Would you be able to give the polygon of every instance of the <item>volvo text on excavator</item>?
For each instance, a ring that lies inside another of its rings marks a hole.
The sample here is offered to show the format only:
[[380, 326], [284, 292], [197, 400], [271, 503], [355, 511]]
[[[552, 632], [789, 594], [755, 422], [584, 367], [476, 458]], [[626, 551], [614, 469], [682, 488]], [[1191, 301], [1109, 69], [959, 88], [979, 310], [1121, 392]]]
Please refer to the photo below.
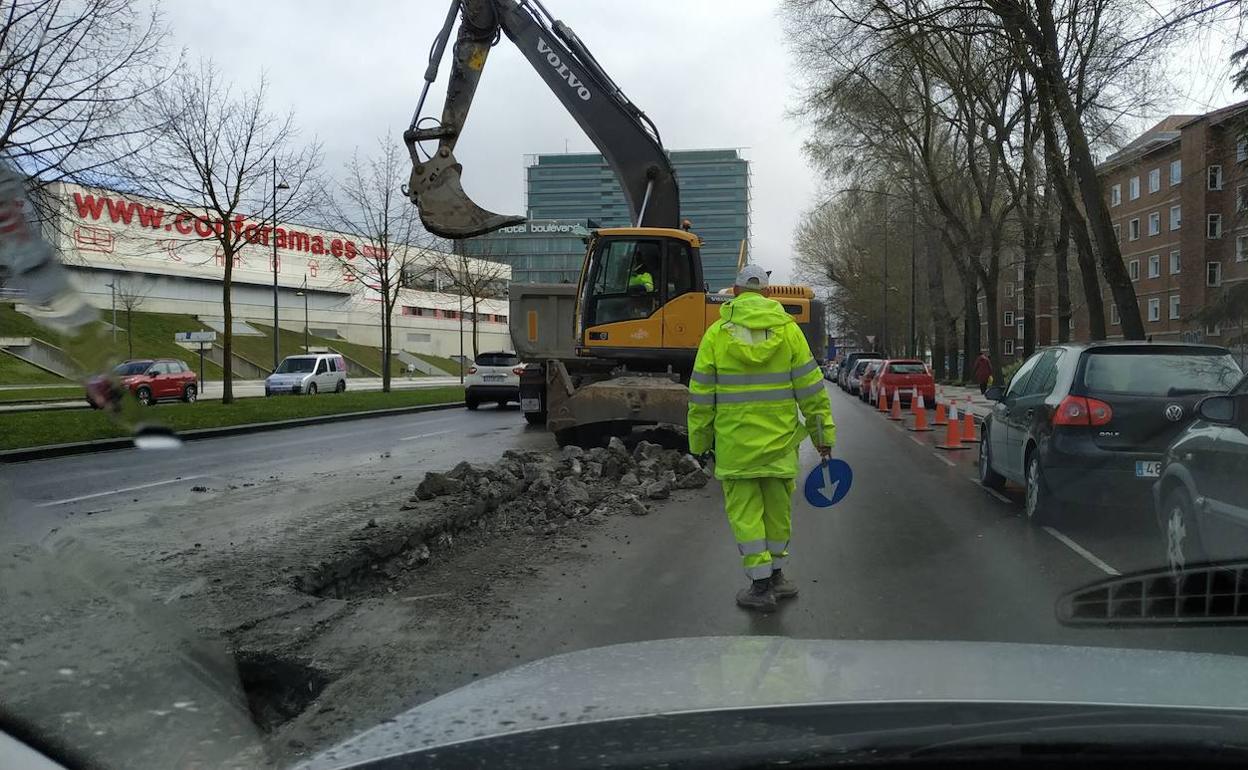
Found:
[[[602, 442], [639, 424], [684, 423], [687, 406], [687, 380], [700, 339], [728, 295], [709, 291], [702, 276], [701, 241], [681, 215], [677, 178], [654, 123], [628, 99], [570, 28], [552, 17], [539, 0], [454, 0], [431, 50], [420, 100], [404, 138], [414, 166], [407, 190], [427, 231], [450, 239], [469, 238], [524, 221], [523, 217], [498, 214], [479, 207], [464, 191], [455, 150], [490, 50], [504, 35], [513, 42], [592, 141], [617, 176], [630, 210], [631, 226], [602, 228], [592, 231], [569, 318], [561, 316], [569, 345], [543, 348], [544, 359], [530, 367], [540, 372], [541, 394], [521, 392], [529, 421], [545, 421], [561, 444]], [[805, 328], [813, 350], [823, 350], [822, 310], [808, 287], [775, 286], [772, 292]], [[516, 307], [517, 296], [535, 296], [531, 286], [512, 292], [512, 337], [523, 356], [544, 324], [533, 307]], [[458, 17], [459, 23], [441, 120], [420, 114]]]

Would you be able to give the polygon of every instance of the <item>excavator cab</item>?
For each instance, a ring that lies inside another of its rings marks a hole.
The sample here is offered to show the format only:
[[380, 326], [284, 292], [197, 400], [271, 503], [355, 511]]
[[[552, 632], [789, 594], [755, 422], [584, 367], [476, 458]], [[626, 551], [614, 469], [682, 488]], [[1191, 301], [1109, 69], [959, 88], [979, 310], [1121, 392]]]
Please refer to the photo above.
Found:
[[675, 365], [679, 370], [690, 367], [705, 326], [705, 292], [700, 255], [701, 241], [696, 235], [681, 229], [644, 228], [608, 228], [595, 231], [589, 243], [578, 293], [577, 334], [579, 355], [618, 359], [636, 368], [653, 369]]

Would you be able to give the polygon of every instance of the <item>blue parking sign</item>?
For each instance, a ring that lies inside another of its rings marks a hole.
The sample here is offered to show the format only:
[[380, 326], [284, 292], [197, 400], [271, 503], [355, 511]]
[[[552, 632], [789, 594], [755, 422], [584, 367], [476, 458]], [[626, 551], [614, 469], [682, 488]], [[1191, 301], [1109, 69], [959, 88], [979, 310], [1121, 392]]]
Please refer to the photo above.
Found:
[[849, 464], [842, 460], [833, 459], [822, 462], [814, 467], [807, 476], [804, 485], [804, 497], [810, 505], [821, 508], [830, 507], [841, 501], [847, 495], [852, 484], [853, 474]]

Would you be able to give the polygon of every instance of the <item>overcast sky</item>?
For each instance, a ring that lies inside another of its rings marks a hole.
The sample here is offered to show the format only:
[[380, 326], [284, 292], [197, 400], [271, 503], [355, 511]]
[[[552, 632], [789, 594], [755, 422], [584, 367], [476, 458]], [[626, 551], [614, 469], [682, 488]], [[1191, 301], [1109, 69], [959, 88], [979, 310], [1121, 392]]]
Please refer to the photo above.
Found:
[[[652, 117], [668, 149], [741, 148], [752, 166], [752, 259], [788, 277], [792, 233], [801, 212], [817, 198], [820, 180], [802, 156], [803, 126], [785, 116], [795, 99], [794, 77], [774, 2], [765, 0], [545, 0], [550, 12], [573, 28], [629, 97]], [[442, 0], [343, 3], [339, 0], [216, 0], [170, 0], [164, 4], [178, 46], [186, 48], [189, 58], [210, 57], [241, 86], [253, 84], [263, 71], [268, 77], [275, 110], [294, 109], [305, 136], [318, 138], [324, 145], [328, 172], [336, 174], [356, 146], [367, 153], [388, 130], [398, 142], [417, 100], [429, 46], [448, 8]], [[505, 40], [492, 50], [457, 155], [464, 168], [463, 187], [480, 205], [501, 213], [524, 214], [524, 156], [536, 153], [595, 150], [516, 48]], [[1223, 105], [1236, 98], [1225, 85], [1224, 41], [1212, 40], [1219, 54], [1203, 60], [1188, 54], [1174, 66], [1180, 80], [1172, 111], [1199, 111]], [[436, 88], [425, 114], [440, 115], [443, 92]]]

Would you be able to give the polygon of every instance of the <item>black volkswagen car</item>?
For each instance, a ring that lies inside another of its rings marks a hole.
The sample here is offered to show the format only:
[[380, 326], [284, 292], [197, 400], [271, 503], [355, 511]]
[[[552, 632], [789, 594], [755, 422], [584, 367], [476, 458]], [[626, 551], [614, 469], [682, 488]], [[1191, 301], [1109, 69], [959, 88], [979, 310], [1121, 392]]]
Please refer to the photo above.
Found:
[[1064, 507], [1085, 512], [1090, 505], [1147, 503], [1153, 482], [1160, 476], [1164, 452], [1177, 435], [1194, 419], [1197, 402], [1211, 393], [1225, 394], [1243, 375], [1227, 348], [1207, 345], [1128, 342], [1056, 345], [1036, 353], [1019, 368], [1007, 388], [991, 387], [985, 395], [995, 403], [983, 427], [978, 476], [984, 486], [999, 488], [1009, 479], [1025, 486], [1025, 513], [1036, 524], [1055, 523]]
[[1153, 487], [1154, 503], [1170, 569], [1182, 570], [1189, 564], [1210, 561], [1243, 559], [1248, 556], [1248, 500], [1244, 494], [1245, 476], [1248, 472], [1248, 377], [1244, 377], [1229, 394], [1207, 397], [1197, 405], [1197, 418], [1173, 442], [1166, 452], [1160, 477]]

